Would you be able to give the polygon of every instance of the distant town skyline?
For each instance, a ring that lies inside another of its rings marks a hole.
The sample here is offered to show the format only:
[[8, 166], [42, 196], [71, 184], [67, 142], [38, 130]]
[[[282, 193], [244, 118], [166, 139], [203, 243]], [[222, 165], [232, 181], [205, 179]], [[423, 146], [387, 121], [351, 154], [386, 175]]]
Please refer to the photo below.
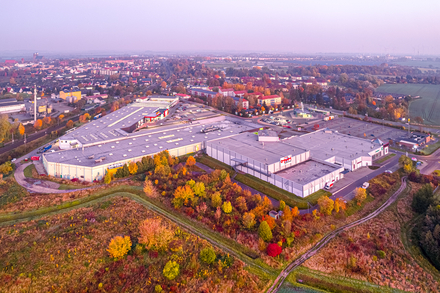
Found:
[[44, 0], [31, 2], [19, 0], [2, 3], [3, 13], [2, 18], [0, 52], [37, 51], [62, 53], [99, 52], [232, 52], [253, 52], [305, 54], [328, 53], [359, 53], [440, 55], [440, 19], [435, 15], [440, 9], [440, 2], [432, 0], [411, 1], [382, 1], [374, 0], [367, 3], [340, 0], [330, 1], [313, 0], [305, 2], [285, 1], [227, 1], [217, 2], [192, 0], [188, 1], [150, 1], [130, 0], [122, 2], [110, 1], [61, 1]]

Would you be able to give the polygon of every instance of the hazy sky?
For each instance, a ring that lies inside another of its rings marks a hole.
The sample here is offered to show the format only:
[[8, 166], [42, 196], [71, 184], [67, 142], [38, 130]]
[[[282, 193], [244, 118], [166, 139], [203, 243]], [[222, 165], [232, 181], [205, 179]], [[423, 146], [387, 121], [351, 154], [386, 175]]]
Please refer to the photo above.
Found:
[[0, 51], [26, 50], [64, 52], [101, 51], [230, 51], [312, 53], [322, 52], [403, 53], [440, 54], [440, 0], [371, 0], [367, 1], [347, 0], [263, 0], [224, 0], [220, 1], [206, 0], [123, 0], [119, 1], [105, 0], [0, 0], [1, 15], [0, 20]]

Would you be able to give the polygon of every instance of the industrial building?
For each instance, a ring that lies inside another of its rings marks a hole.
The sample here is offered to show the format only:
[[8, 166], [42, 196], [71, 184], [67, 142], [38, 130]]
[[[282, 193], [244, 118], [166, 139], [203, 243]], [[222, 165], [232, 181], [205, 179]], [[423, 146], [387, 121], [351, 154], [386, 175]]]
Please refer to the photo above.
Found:
[[372, 160], [388, 153], [388, 145], [377, 139], [368, 140], [341, 134], [336, 131], [325, 129], [299, 136], [286, 138], [281, 140], [274, 130], [260, 128], [257, 124], [236, 118], [220, 116], [195, 121], [191, 124], [174, 124], [155, 126], [148, 125], [154, 119], [166, 116], [174, 103], [171, 99], [143, 99], [96, 120], [90, 122], [70, 132], [59, 139], [60, 151], [42, 154], [43, 165], [49, 175], [70, 179], [76, 178], [87, 181], [101, 180], [109, 170], [111, 172], [127, 163], [140, 161], [144, 156], [152, 156], [166, 149], [172, 156], [179, 156], [203, 150], [211, 157], [299, 196], [305, 197], [325, 187], [326, 183], [332, 183], [342, 179], [347, 172], [372, 164]]
[[195, 121], [191, 124], [179, 124], [146, 128], [152, 116], [157, 115], [158, 106], [151, 106], [158, 102], [140, 102], [132, 104], [96, 120], [90, 122], [60, 138], [59, 143], [60, 151], [42, 154], [43, 164], [48, 175], [70, 179], [76, 178], [87, 181], [101, 180], [108, 170], [118, 168], [132, 161], [137, 162], [145, 156], [152, 155], [167, 149], [171, 155], [178, 156], [199, 151], [205, 148], [205, 142], [219, 139], [239, 134], [239, 133], [253, 128], [246, 123], [240, 124], [224, 116]]
[[250, 133], [244, 133], [229, 138], [206, 143], [206, 151], [208, 155], [241, 171], [261, 179], [301, 197], [305, 197], [325, 187], [326, 183], [333, 183], [343, 178], [346, 172], [353, 171], [363, 166], [371, 165], [373, 159], [388, 153], [388, 145], [384, 145], [378, 140], [370, 141], [341, 134], [335, 131], [326, 129], [304, 135], [280, 140], [273, 134], [260, 130], [258, 134]]
[[14, 113], [22, 111], [25, 111], [25, 104], [22, 102], [17, 101], [15, 98], [9, 98], [7, 99], [1, 99], [0, 102], [0, 114]]

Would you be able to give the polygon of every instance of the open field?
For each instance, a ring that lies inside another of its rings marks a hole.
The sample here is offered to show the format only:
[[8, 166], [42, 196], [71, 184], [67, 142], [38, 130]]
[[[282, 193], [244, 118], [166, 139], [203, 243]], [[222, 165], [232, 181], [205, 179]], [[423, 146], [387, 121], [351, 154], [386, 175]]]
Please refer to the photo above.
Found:
[[[384, 292], [384, 287], [412, 292], [436, 292], [439, 287], [438, 271], [428, 269], [424, 266], [421, 266], [419, 261], [415, 261], [411, 253], [406, 246], [414, 246], [413, 242], [408, 244], [402, 235], [402, 229], [415, 215], [411, 208], [412, 197], [422, 184], [411, 183], [411, 190], [402, 194], [399, 201], [395, 203], [387, 210], [370, 221], [342, 233], [314, 256], [305, 262], [305, 267], [314, 272], [333, 279], [354, 280], [371, 283], [373, 289], [375, 285], [382, 286], [373, 292]], [[306, 284], [318, 284], [319, 277]], [[306, 276], [300, 276], [303, 280]], [[355, 289], [349, 292], [356, 292]], [[369, 292], [363, 290], [361, 292]]]
[[[165, 292], [241, 292], [262, 292], [268, 279], [258, 278], [245, 270], [242, 262], [215, 248], [215, 264], [209, 265], [198, 261], [201, 249], [210, 246], [207, 242], [180, 229], [175, 225], [157, 215], [140, 204], [125, 197], [116, 197], [109, 200], [75, 210], [0, 228], [2, 235], [0, 253], [0, 275], [2, 292], [123, 292], [160, 292], [158, 285]], [[153, 220], [160, 219], [162, 224], [171, 232], [172, 239], [169, 243], [170, 249], [159, 249], [154, 246], [148, 247], [138, 242], [140, 235], [139, 224], [146, 219]], [[128, 254], [117, 259], [110, 257], [107, 248], [112, 238], [119, 235], [131, 237], [131, 243]], [[170, 281], [165, 277], [163, 271], [165, 264], [172, 260], [180, 266], [176, 277]]]
[[424, 120], [425, 124], [436, 125], [440, 125], [440, 104], [438, 101], [440, 98], [440, 85], [420, 84], [386, 84], [377, 88], [377, 92], [382, 92], [406, 95], [416, 96], [420, 96], [422, 98], [411, 102], [409, 110], [410, 112], [411, 117], [421, 116]]
[[[416, 60], [418, 61], [411, 61], [407, 60], [409, 61], [403, 61], [391, 62], [397, 64], [404, 66], [419, 67], [430, 69], [433, 70], [440, 68], [440, 61], [427, 61], [429, 60], [422, 61]], [[429, 67], [432, 66], [432, 68]]]

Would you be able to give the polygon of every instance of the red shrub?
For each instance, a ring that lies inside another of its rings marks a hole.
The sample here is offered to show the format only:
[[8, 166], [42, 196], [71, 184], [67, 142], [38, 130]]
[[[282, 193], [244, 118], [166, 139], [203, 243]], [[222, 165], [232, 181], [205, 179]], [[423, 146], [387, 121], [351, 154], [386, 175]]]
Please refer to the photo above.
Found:
[[267, 254], [272, 257], [275, 257], [281, 254], [282, 250], [282, 248], [276, 243], [272, 243], [267, 246]]

